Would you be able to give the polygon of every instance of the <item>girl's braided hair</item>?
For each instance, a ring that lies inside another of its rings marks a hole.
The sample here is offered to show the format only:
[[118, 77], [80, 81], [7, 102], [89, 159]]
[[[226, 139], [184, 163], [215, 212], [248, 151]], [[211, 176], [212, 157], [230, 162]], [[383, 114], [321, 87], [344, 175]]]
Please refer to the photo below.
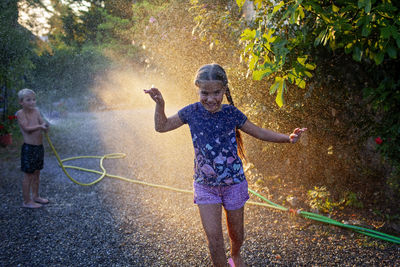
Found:
[[[201, 67], [197, 72], [195, 80], [195, 85], [199, 87], [199, 83], [202, 81], [213, 81], [217, 80], [222, 82], [226, 90], [225, 93], [227, 99], [230, 105], [235, 106], [228, 86], [228, 81], [226, 73], [224, 69], [218, 64], [212, 63], [213, 64], [208, 64]], [[240, 131], [236, 127], [236, 139], [238, 146], [238, 155], [242, 160], [246, 161], [246, 157], [243, 142]]]

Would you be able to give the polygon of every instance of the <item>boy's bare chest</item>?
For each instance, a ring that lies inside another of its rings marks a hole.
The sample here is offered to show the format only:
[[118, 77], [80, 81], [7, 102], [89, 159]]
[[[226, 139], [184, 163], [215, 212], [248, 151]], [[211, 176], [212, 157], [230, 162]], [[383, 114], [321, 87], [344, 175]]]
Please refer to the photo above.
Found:
[[39, 122], [39, 117], [37, 113], [35, 112], [31, 113], [24, 113], [27, 123], [29, 126], [38, 124]]

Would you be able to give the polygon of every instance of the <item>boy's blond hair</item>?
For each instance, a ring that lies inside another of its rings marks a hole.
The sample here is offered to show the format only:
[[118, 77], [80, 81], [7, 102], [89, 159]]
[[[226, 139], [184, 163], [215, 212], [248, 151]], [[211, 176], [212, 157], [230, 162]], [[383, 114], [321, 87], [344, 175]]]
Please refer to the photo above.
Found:
[[19, 101], [21, 101], [25, 98], [24, 97], [30, 94], [36, 95], [34, 91], [30, 89], [26, 88], [22, 89], [18, 92], [18, 97]]

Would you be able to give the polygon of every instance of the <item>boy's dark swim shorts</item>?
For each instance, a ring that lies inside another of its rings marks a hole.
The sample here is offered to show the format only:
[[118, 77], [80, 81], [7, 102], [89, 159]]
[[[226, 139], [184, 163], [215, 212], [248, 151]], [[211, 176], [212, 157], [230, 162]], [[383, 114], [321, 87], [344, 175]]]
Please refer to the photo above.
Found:
[[43, 169], [44, 161], [44, 149], [43, 145], [37, 145], [25, 144], [25, 142], [22, 146], [21, 151], [21, 170], [26, 173], [32, 173], [36, 170], [40, 170]]

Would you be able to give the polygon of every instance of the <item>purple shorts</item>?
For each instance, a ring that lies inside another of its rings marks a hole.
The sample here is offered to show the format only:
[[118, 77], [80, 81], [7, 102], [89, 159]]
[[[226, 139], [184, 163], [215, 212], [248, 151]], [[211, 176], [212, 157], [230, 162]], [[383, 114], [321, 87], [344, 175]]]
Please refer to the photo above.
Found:
[[193, 186], [194, 188], [194, 203], [199, 205], [200, 204], [222, 204], [226, 210], [234, 210], [239, 209], [244, 206], [245, 202], [249, 199], [248, 188], [248, 184], [246, 180], [238, 184], [231, 185], [227, 186], [210, 186], [201, 184], [194, 182]]

